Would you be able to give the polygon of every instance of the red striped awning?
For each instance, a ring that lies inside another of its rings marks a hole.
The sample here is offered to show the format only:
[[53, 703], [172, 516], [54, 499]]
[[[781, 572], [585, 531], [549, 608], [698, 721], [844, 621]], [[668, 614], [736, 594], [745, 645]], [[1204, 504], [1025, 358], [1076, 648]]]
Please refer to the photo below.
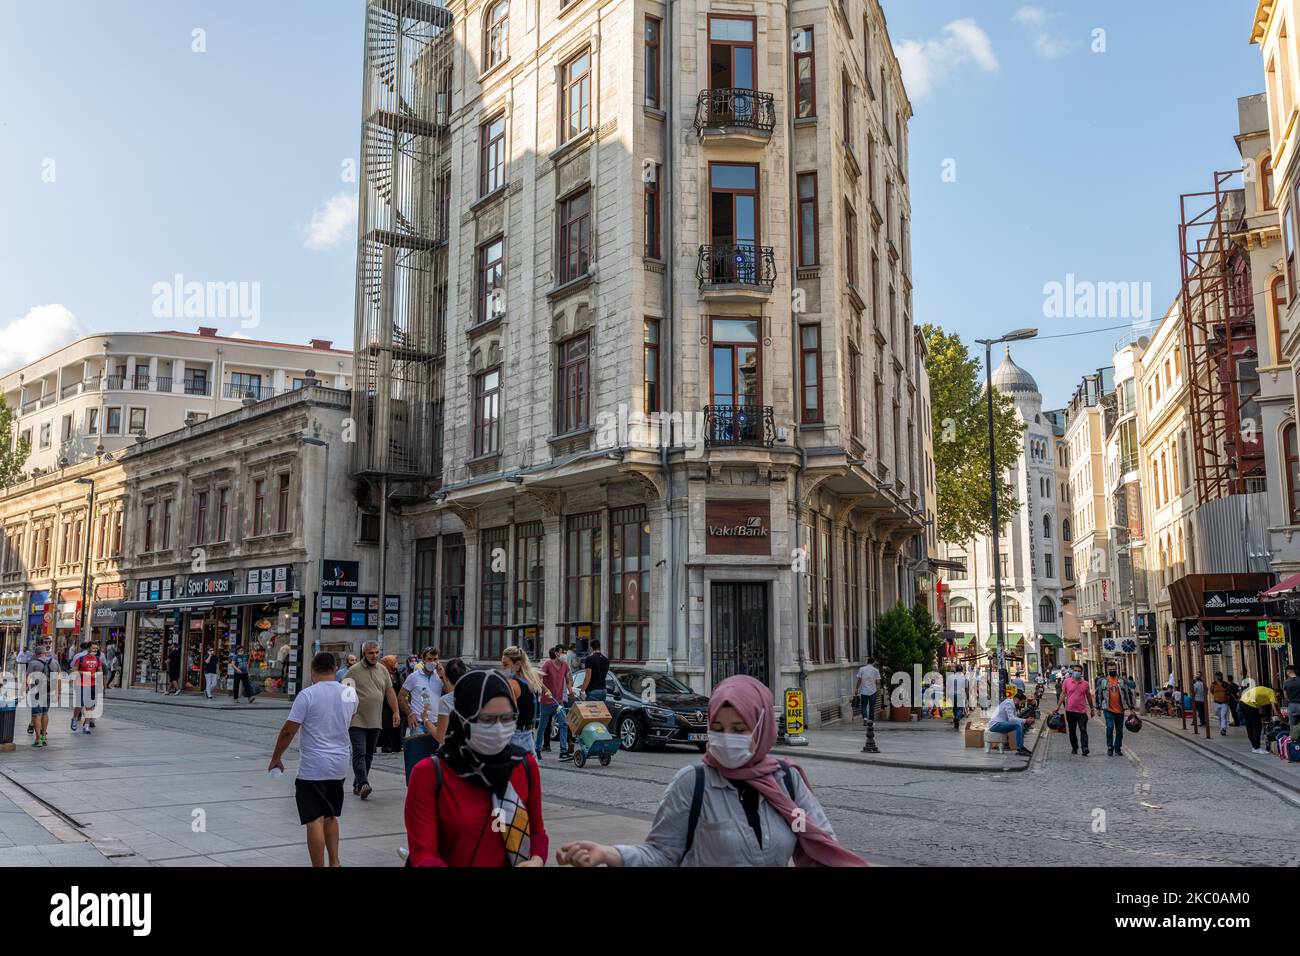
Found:
[[1260, 593], [1260, 598], [1266, 600], [1279, 597], [1293, 592], [1300, 588], [1300, 573], [1289, 576], [1267, 590]]

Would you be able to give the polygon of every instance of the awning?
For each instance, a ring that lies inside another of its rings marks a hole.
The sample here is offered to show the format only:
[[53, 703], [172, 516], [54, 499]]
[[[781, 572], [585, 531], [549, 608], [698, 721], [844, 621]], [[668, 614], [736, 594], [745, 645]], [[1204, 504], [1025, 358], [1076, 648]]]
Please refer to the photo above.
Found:
[[1267, 600], [1272, 599], [1279, 598], [1292, 593], [1300, 588], [1300, 572], [1286, 578], [1260, 594], [1261, 599]]
[[[1014, 647], [1020, 644], [1023, 639], [1023, 634], [1016, 632], [1004, 632], [1004, 641], [1005, 647], [1010, 648]], [[985, 646], [989, 649], [996, 649], [997, 643], [997, 635], [990, 635], [987, 640]]]
[[116, 608], [121, 611], [153, 611], [164, 612], [187, 611], [191, 612], [208, 610], [219, 607], [257, 606], [290, 602], [301, 598], [300, 592], [296, 591], [266, 594], [239, 594], [216, 597], [175, 598], [164, 601], [148, 602], [124, 602]]
[[1060, 648], [1064, 648], [1064, 642], [1057, 634], [1039, 634], [1040, 643]]
[[969, 634], [962, 634], [958, 633], [954, 640], [955, 646], [964, 648], [970, 646], [974, 640], [975, 635]]

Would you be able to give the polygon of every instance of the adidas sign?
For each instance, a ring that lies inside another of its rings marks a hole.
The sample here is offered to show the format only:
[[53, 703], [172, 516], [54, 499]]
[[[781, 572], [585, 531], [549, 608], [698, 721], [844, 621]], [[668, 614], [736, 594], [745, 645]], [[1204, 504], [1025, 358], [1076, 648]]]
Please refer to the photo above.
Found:
[[1225, 600], [1222, 594], [1217, 593], [1206, 599], [1204, 606], [1205, 610], [1224, 609], [1227, 607]]

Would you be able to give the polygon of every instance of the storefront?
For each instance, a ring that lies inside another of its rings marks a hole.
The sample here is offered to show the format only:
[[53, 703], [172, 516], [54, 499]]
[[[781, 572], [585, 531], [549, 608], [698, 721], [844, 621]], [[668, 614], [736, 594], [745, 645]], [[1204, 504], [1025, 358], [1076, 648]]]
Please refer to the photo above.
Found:
[[6, 672], [12, 672], [12, 659], [23, 647], [24, 600], [22, 590], [0, 591], [0, 668]]
[[82, 591], [78, 588], [73, 589], [60, 589], [57, 593], [57, 600], [54, 605], [54, 649], [62, 665], [66, 665], [77, 652], [82, 641]]
[[120, 608], [125, 602], [126, 592], [124, 583], [97, 585], [94, 589], [89, 622], [91, 640], [99, 642], [102, 651], [107, 652], [110, 646], [120, 655], [125, 654], [126, 638], [126, 612]]
[[160, 602], [173, 600], [175, 581], [171, 578], [139, 580], [134, 585], [134, 600], [121, 603], [118, 609], [129, 615], [127, 629], [128, 636], [126, 662], [129, 666], [129, 681], [133, 686], [166, 689], [166, 654], [176, 637], [178, 622], [176, 614], [160, 612]]

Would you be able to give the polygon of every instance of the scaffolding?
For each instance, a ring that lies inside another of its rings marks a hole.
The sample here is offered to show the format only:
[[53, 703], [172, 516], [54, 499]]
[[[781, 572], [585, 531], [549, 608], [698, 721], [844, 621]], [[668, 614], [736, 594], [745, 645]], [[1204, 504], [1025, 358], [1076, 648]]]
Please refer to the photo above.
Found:
[[433, 480], [441, 475], [442, 360], [445, 350], [448, 269], [447, 249], [450, 178], [450, 102], [453, 43], [452, 16], [446, 8], [421, 0], [368, 0], [366, 14], [356, 297], [352, 472], [359, 476], [410, 481]]
[[1231, 186], [1239, 171], [1215, 172], [1213, 190], [1182, 195], [1179, 234], [1182, 287], [1180, 297], [1194, 467], [1194, 480], [1199, 504], [1244, 492], [1246, 472], [1241, 421], [1242, 385], [1237, 357], [1255, 345], [1254, 306], [1248, 259], [1233, 237], [1243, 230], [1245, 203], [1243, 189]]

